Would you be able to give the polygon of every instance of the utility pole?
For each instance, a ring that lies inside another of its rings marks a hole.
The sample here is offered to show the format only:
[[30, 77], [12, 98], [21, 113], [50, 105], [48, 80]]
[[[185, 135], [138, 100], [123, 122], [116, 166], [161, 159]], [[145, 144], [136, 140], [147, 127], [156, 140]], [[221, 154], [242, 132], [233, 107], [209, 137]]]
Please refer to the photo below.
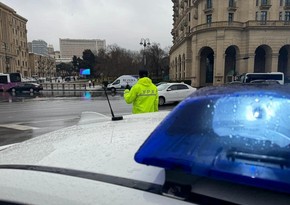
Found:
[[145, 50], [146, 46], [150, 46], [150, 41], [147, 37], [146, 39], [142, 38], [140, 42], [140, 46], [141, 45], [144, 47], [143, 52], [143, 64], [145, 70], [146, 64], [146, 59]]

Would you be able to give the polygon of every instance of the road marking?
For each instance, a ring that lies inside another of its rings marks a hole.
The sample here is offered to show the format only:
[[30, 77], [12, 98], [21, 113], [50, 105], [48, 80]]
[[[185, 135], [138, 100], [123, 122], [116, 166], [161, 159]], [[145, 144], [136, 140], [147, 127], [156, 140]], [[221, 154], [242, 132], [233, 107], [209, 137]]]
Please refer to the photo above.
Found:
[[13, 129], [22, 131], [31, 130], [38, 129], [40, 128], [28, 126], [16, 124], [0, 124], [0, 127]]
[[36, 121], [22, 122], [20, 123], [29, 123], [34, 124], [48, 122], [52, 122], [61, 121], [76, 120], [81, 118], [78, 116], [77, 116], [73, 118], [68, 118], [56, 119], [42, 120]]

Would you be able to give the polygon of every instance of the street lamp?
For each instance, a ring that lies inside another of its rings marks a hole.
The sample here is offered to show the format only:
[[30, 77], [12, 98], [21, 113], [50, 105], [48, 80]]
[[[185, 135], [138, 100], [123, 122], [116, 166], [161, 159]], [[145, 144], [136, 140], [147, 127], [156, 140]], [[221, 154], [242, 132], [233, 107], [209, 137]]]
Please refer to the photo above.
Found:
[[143, 65], [145, 69], [146, 65], [146, 61], [145, 50], [146, 46], [150, 46], [150, 40], [148, 38], [144, 39], [146, 38], [141, 38], [140, 45], [142, 45], [144, 47], [143, 50]]
[[3, 42], [2, 42], [4, 46], [5, 53], [5, 57], [6, 69], [6, 73], [9, 73], [9, 59], [7, 55], [7, 43]]

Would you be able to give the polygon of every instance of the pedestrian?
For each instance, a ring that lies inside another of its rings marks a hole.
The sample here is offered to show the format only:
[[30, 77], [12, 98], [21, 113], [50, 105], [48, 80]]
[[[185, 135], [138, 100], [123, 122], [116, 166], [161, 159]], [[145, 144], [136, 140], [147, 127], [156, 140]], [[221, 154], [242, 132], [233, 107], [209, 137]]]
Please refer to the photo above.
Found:
[[135, 85], [129, 90], [130, 89], [125, 89], [124, 93], [124, 97], [125, 101], [129, 104], [133, 103], [132, 113], [134, 114], [152, 112], [157, 112], [158, 110], [158, 91], [157, 87], [153, 84], [151, 80], [148, 76], [148, 71], [146, 70], [140, 70], [139, 73], [139, 79]]
[[89, 84], [90, 89], [91, 87], [91, 83], [92, 83], [90, 79], [88, 82]]

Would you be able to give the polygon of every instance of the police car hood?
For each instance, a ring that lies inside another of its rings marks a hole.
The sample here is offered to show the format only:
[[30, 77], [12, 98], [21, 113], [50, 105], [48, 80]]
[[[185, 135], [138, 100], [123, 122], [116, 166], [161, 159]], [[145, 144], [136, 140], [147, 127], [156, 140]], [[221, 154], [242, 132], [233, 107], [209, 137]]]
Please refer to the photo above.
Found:
[[153, 183], [162, 184], [164, 180], [164, 174], [162, 168], [150, 167], [139, 164], [134, 161], [134, 155], [144, 141], [159, 123], [168, 113], [168, 111], [154, 113], [140, 114], [124, 116], [124, 120], [118, 121], [113, 121], [109, 118], [100, 117], [97, 113], [83, 113], [79, 124], [43, 135], [24, 142], [0, 149], [0, 166], [7, 165], [29, 165], [44, 166], [71, 169], [103, 174], [140, 180]]

